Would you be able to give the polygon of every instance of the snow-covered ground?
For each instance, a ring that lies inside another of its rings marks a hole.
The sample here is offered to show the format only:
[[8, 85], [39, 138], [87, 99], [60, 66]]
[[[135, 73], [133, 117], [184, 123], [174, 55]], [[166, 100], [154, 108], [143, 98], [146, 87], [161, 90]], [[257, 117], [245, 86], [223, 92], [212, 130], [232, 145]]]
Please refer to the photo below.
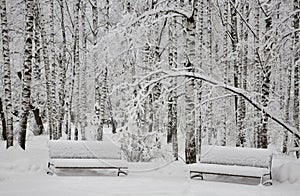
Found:
[[93, 173], [62, 173], [51, 176], [46, 174], [47, 170], [48, 155], [47, 136], [39, 136], [37, 137], [31, 137], [27, 144], [27, 150], [23, 151], [16, 145], [6, 151], [4, 141], [0, 141], [0, 196], [12, 196], [16, 195], [29, 196], [51, 196], [68, 195], [77, 196], [121, 195], [180, 195], [231, 196], [237, 195], [250, 196], [256, 195], [267, 196], [293, 196], [300, 195], [300, 164], [299, 160], [288, 160], [285, 158], [274, 158], [274, 164], [273, 173], [275, 180], [273, 186], [266, 186], [258, 185], [258, 180], [241, 179], [225, 177], [211, 177], [207, 180], [191, 180], [187, 169], [182, 161], [167, 164], [162, 162], [142, 163], [129, 163], [129, 176], [116, 177], [114, 173], [101, 172], [96, 175]]

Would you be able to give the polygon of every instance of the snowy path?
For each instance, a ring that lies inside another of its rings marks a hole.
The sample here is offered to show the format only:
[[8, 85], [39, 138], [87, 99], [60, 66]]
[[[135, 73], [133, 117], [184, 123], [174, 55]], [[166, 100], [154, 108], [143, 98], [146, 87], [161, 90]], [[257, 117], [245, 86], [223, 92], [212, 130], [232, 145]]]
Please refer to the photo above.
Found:
[[161, 165], [163, 163], [129, 163], [129, 173], [128, 177], [104, 176], [50, 176], [46, 174], [46, 167], [48, 158], [47, 139], [44, 137], [36, 137], [28, 142], [28, 149], [24, 153], [16, 146], [6, 151], [4, 149], [4, 143], [0, 141], [0, 196], [13, 196], [19, 194], [23, 196], [65, 196], [70, 195], [74, 196], [125, 195], [173, 195], [182, 195], [227, 196], [241, 196], [255, 195], [262, 196], [289, 196], [300, 195], [300, 187], [299, 183], [292, 184], [286, 183], [279, 184], [275, 182], [273, 186], [267, 187], [254, 185], [246, 180], [247, 184], [210, 181], [191, 180], [185, 167], [182, 162], [175, 162], [159, 170], [148, 172], [134, 172], [136, 171], [148, 169]]

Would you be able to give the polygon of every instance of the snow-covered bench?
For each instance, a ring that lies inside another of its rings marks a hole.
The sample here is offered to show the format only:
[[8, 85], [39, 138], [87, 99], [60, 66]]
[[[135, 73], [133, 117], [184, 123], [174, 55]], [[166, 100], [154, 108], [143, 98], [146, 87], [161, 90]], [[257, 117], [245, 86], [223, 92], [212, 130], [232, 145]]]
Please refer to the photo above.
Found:
[[266, 184], [272, 184], [271, 165], [272, 167], [272, 151], [265, 149], [246, 148], [236, 147], [214, 146], [210, 146], [204, 145], [201, 149], [201, 158], [199, 163], [192, 164], [188, 165], [190, 172], [190, 176], [193, 180], [193, 178], [200, 177], [203, 181], [203, 174], [221, 175], [242, 177], [255, 178], [260, 178], [260, 183], [265, 185]]
[[49, 150], [49, 158], [48, 166], [50, 175], [57, 169], [103, 169], [107, 170], [109, 169], [113, 169], [117, 170], [118, 177], [121, 174], [127, 175], [128, 165], [127, 161], [121, 159], [121, 149], [111, 142], [107, 141], [67, 141], [61, 140], [55, 141], [53, 140], [48, 142]]

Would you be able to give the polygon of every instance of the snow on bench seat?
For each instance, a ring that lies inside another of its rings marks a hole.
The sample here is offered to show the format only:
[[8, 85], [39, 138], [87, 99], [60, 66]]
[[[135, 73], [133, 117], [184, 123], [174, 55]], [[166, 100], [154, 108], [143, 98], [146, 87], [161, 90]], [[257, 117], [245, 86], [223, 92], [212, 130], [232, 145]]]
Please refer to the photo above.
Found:
[[203, 174], [210, 174], [223, 175], [243, 177], [260, 178], [263, 185], [263, 178], [267, 176], [270, 178], [267, 182], [271, 182], [271, 177], [272, 151], [265, 149], [245, 148], [237, 147], [217, 146], [213, 146], [203, 145], [201, 148], [201, 158], [199, 163], [192, 164], [188, 165], [190, 172], [191, 178], [198, 177], [203, 178]]
[[[118, 175], [121, 173], [127, 175], [124, 169], [128, 169], [128, 165], [127, 161], [121, 159], [121, 149], [117, 146], [111, 142], [107, 141], [78, 141], [52, 140], [48, 142], [49, 151], [49, 155], [50, 159], [48, 165], [49, 169], [53, 172], [48, 173], [53, 173], [55, 169], [118, 169]], [[54, 167], [54, 169], [51, 168]]]
[[201, 157], [200, 162], [203, 163], [214, 163], [218, 164], [231, 165], [247, 166], [258, 167], [269, 168], [271, 163], [270, 163], [272, 156], [272, 151], [265, 149], [247, 148], [239, 147], [217, 146], [203, 145], [201, 148]]
[[74, 141], [66, 140], [68, 141], [62, 140], [52, 140], [48, 142], [49, 150], [49, 154], [50, 158], [56, 159], [60, 158], [77, 159], [83, 158], [81, 159], [94, 159], [98, 158], [109, 159], [121, 159], [121, 151], [120, 147], [117, 146], [111, 142], [107, 141]]

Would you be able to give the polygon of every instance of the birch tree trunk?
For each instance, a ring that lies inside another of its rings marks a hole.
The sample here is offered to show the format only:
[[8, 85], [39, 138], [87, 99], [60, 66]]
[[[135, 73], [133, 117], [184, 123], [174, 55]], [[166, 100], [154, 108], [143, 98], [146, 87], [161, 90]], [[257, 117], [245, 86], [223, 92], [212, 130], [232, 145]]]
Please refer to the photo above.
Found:
[[[288, 64], [288, 66], [286, 70], [285, 71], [287, 74], [288, 81], [286, 91], [286, 97], [284, 111], [284, 121], [289, 124], [290, 122], [290, 112], [291, 98], [292, 80], [292, 65], [290, 64]], [[283, 147], [282, 151], [283, 153], [287, 153], [288, 151], [288, 137], [289, 135], [287, 130], [284, 130], [283, 141]]]
[[[299, 99], [299, 78], [300, 80], [299, 73], [299, 35], [297, 30], [299, 29], [299, 19], [300, 15], [299, 13], [300, 5], [300, 1], [298, 0], [294, 0], [294, 12], [293, 23], [293, 27], [295, 31], [293, 36], [294, 40], [293, 38], [294, 62], [294, 111], [293, 115], [294, 125], [298, 131], [300, 130], [299, 125]], [[297, 147], [299, 146], [299, 140], [295, 139], [294, 145]], [[297, 152], [297, 157], [299, 157], [299, 152]]]
[[51, 0], [50, 3], [50, 35], [51, 61], [51, 90], [52, 108], [52, 117], [51, 115], [52, 121], [53, 139], [55, 140], [59, 139], [58, 135], [57, 126], [58, 119], [57, 118], [57, 112], [56, 93], [56, 71], [57, 71], [55, 59], [55, 46], [54, 41], [55, 41], [54, 37], [55, 33], [54, 24], [54, 0]]
[[100, 98], [100, 120], [99, 127], [97, 131], [98, 132], [97, 139], [98, 141], [102, 141], [103, 139], [103, 131], [105, 119], [105, 107], [107, 95], [107, 73], [108, 71], [106, 66], [105, 68], [102, 75], [101, 95]]
[[58, 58], [61, 60], [60, 69], [60, 73], [59, 77], [60, 81], [60, 89], [58, 93], [59, 97], [59, 115], [58, 132], [58, 136], [61, 137], [62, 135], [63, 123], [65, 111], [65, 91], [66, 77], [67, 57], [67, 41], [66, 36], [65, 23], [64, 6], [65, 0], [60, 0], [59, 2], [60, 6], [61, 19], [61, 23], [62, 43], [62, 53], [60, 57]]
[[[203, 65], [203, 49], [205, 44], [204, 43], [204, 18], [203, 20], [204, 14], [204, 1], [196, 1], [195, 3], [195, 7], [198, 8], [199, 14], [196, 19], [196, 30], [198, 33], [199, 31], [197, 52], [198, 54], [196, 58], [199, 63], [199, 68], [202, 69]], [[196, 117], [198, 121], [196, 129], [196, 134], [197, 150], [198, 160], [200, 161], [201, 154], [202, 134], [202, 110], [201, 106], [202, 96], [202, 87], [203, 85], [201, 80], [197, 82], [197, 94], [198, 102], [199, 106], [195, 108], [198, 108], [198, 113]]]
[[[72, 92], [71, 97], [72, 101], [70, 102], [71, 108], [74, 103], [73, 104], [73, 99], [75, 94], [74, 92], [75, 84], [75, 80], [77, 76], [78, 91], [79, 91], [80, 81], [79, 71], [80, 69], [80, 63], [79, 40], [79, 20], [80, 0], [76, 0], [75, 6], [75, 10], [74, 15], [75, 15], [75, 19], [74, 40], [74, 65], [73, 69], [72, 88]], [[75, 125], [74, 140], [78, 140], [78, 118], [79, 114], [77, 113], [80, 111], [76, 111], [76, 114], [74, 114], [75, 121]], [[77, 100], [80, 100], [79, 99], [79, 93], [78, 94], [76, 93], [77, 97], [78, 95]], [[77, 102], [77, 107], [76, 107], [78, 110], [79, 101], [78, 101]]]
[[[238, 75], [240, 87], [246, 90], [247, 85], [247, 51], [248, 53], [247, 48], [248, 31], [246, 29], [244, 32], [244, 22], [241, 18], [240, 23], [240, 33], [239, 40], [242, 44], [244, 47], [241, 46], [239, 50], [239, 58], [238, 63], [239, 63], [238, 67], [239, 70]], [[238, 130], [236, 146], [239, 146], [244, 147], [244, 143], [246, 142], [245, 131], [245, 119], [246, 111], [245, 100], [241, 97], [239, 97], [238, 102], [238, 109], [237, 118], [238, 116], [237, 123], [237, 130]], [[248, 2], [243, 2], [242, 1], [243, 5], [240, 5], [240, 13], [245, 16], [246, 11], [244, 10], [249, 9], [249, 6], [247, 7]], [[248, 22], [249, 21], [246, 15], [246, 22]]]
[[3, 138], [7, 140], [6, 148], [8, 148], [13, 145], [13, 125], [12, 104], [12, 98], [11, 77], [11, 70], [10, 55], [10, 51], [8, 30], [6, 4], [6, 0], [1, 0], [0, 5], [1, 13], [2, 41], [2, 45], [3, 65], [4, 77], [3, 75], [4, 95], [4, 102], [6, 114], [6, 124], [5, 122], [5, 118], [1, 115], [2, 120], [3, 132]]
[[[249, 56], [248, 37], [249, 37], [248, 33], [248, 29], [247, 28], [244, 32], [243, 39], [244, 37], [244, 45], [243, 49], [244, 51], [244, 55], [242, 58], [242, 65], [241, 70], [242, 68], [241, 88], [245, 90], [247, 90], [248, 74], [249, 61], [248, 54]], [[246, 104], [245, 99], [241, 97], [240, 100], [241, 114], [242, 120], [241, 118], [242, 124], [242, 128], [241, 126], [242, 133], [241, 142], [241, 146], [244, 146], [247, 141], [246, 140], [246, 111]], [[244, 10], [246, 21], [248, 24], [249, 22], [249, 18], [250, 14], [249, 3], [248, 1], [245, 1]]]
[[[107, 95], [107, 80], [108, 70], [107, 66], [108, 62], [107, 55], [104, 60], [105, 62], [104, 68], [102, 74], [101, 82], [102, 86], [100, 88], [100, 96], [99, 115], [99, 126], [97, 130], [97, 140], [99, 141], [103, 140], [103, 131], [105, 119], [105, 115]], [[108, 33], [109, 29], [109, 12], [110, 6], [109, 8], [110, 2], [111, 1], [107, 0], [105, 2], [105, 9], [104, 7], [105, 13], [105, 33]]]
[[40, 135], [44, 132], [44, 128], [42, 120], [40, 113], [40, 107], [43, 103], [41, 96], [41, 92], [42, 90], [40, 86], [41, 80], [41, 49], [42, 51], [41, 44], [41, 35], [40, 37], [41, 27], [39, 22], [40, 20], [40, 4], [38, 0], [34, 0], [34, 30], [35, 28], [34, 37], [34, 46], [33, 67], [33, 77], [35, 81], [34, 86], [36, 86], [37, 87], [32, 89], [35, 95], [33, 95], [34, 99], [31, 105], [31, 110], [33, 111], [38, 130], [33, 133], [36, 135]]
[[[266, 12], [265, 25], [266, 30], [265, 34], [265, 43], [267, 43], [265, 48], [264, 49], [264, 60], [262, 69], [263, 73], [262, 84], [262, 104], [265, 110], [267, 108], [269, 104], [270, 90], [271, 80], [270, 82], [271, 70], [271, 56], [272, 44], [268, 44], [268, 43], [270, 39], [270, 31], [272, 27], [272, 20], [270, 7], [271, 5], [271, 0], [268, 0], [266, 5], [265, 8]], [[262, 114], [262, 122], [261, 129], [258, 136], [258, 148], [267, 148], [268, 144], [268, 117], [265, 111], [263, 109]]]
[[[224, 68], [224, 83], [227, 84], [229, 83], [229, 76], [228, 78], [229, 72], [228, 74], [230, 67], [229, 69], [228, 56], [228, 14], [229, 8], [228, 10], [229, 5], [228, 0], [224, 0], [223, 7], [224, 5], [224, 19], [223, 24], [224, 28], [223, 35], [223, 44], [224, 42], [223, 50]], [[222, 146], [226, 146], [227, 132], [227, 112], [224, 112], [222, 115], [222, 129], [220, 133], [220, 145]], [[224, 102], [222, 106], [223, 107], [223, 111], [226, 111], [228, 102], [227, 100], [224, 100]]]
[[[256, 6], [254, 20], [255, 24], [254, 28], [255, 30], [254, 45], [255, 49], [254, 50], [255, 55], [254, 59], [255, 67], [255, 73], [254, 92], [256, 93], [255, 100], [258, 102], [260, 102], [260, 98], [259, 94], [261, 93], [261, 79], [260, 64], [259, 50], [260, 38], [259, 40], [260, 34], [260, 10], [259, 5]], [[260, 118], [261, 120], [261, 114], [259, 110], [255, 109], [254, 118], [254, 122], [253, 141], [253, 146], [256, 147], [258, 146], [258, 135], [260, 131], [261, 127]]]
[[95, 102], [95, 113], [98, 121], [100, 122], [100, 88], [98, 78], [97, 79], [98, 68], [97, 47], [98, 43], [97, 39], [98, 31], [98, 7], [97, 0], [91, 0], [90, 3], [92, 7], [92, 23], [93, 47], [92, 61], [95, 72], [95, 77], [94, 75], [95, 81], [94, 80]]
[[[230, 34], [231, 36], [232, 52], [235, 56], [237, 52], [238, 37], [237, 30], [237, 17], [236, 4], [236, 0], [232, 0], [230, 5], [231, 21], [231, 29]], [[239, 68], [237, 60], [237, 57], [232, 57], [234, 58], [233, 63], [233, 67], [234, 71], [233, 76], [233, 83], [234, 87], [239, 88]], [[239, 121], [238, 115], [239, 117], [239, 111], [238, 109], [239, 99], [237, 95], [234, 98], [234, 104], [235, 118], [236, 126], [238, 123], [238, 119]]]
[[7, 134], [6, 121], [4, 111], [2, 100], [0, 97], [0, 116], [2, 127], [2, 138], [3, 140], [7, 140]]
[[[177, 79], [175, 78], [176, 79], [171, 79], [170, 84], [172, 89], [169, 95], [168, 104], [168, 122], [167, 139], [167, 143], [172, 143], [173, 158], [174, 156], [175, 160], [178, 160], [178, 147], [177, 126], [177, 92], [176, 88], [177, 84]], [[169, 25], [169, 54], [168, 58], [169, 62], [169, 67], [172, 68], [177, 68], [177, 49], [176, 40], [177, 36], [176, 19], [175, 17], [170, 20]]]
[[86, 76], [87, 56], [87, 39], [86, 20], [86, 2], [82, 2], [82, 7], [81, 5], [82, 13], [82, 38], [83, 60], [81, 68], [81, 87], [80, 85], [81, 98], [80, 103], [81, 101], [80, 108], [80, 113], [79, 111], [80, 119], [80, 124], [81, 136], [81, 140], [86, 140], [86, 137], [85, 130], [87, 122], [86, 123], [87, 116], [86, 118], [87, 108], [86, 110], [87, 104], [87, 97], [86, 80]]
[[[213, 74], [212, 73], [213, 67], [212, 69], [213, 63], [213, 42], [212, 23], [212, 4], [211, 0], [207, 0], [207, 43], [208, 53], [209, 61], [208, 59], [209, 65], [209, 74]], [[214, 134], [213, 119], [213, 108], [212, 101], [209, 101], [207, 104], [207, 136], [208, 144], [211, 145], [212, 143], [212, 138]], [[210, 99], [212, 96], [212, 87], [211, 90], [209, 97]]]
[[24, 73], [22, 89], [22, 110], [20, 124], [20, 130], [19, 134], [18, 141], [21, 147], [21, 148], [25, 150], [26, 136], [27, 123], [30, 107], [31, 82], [32, 62], [32, 52], [33, 45], [32, 47], [33, 39], [33, 30], [34, 32], [33, 26], [34, 18], [33, 14], [34, 2], [33, 0], [26, 0], [26, 5], [25, 26], [25, 32], [26, 40], [25, 38], [24, 69]]
[[[190, 79], [185, 85], [185, 99], [186, 105], [185, 109], [186, 121], [186, 132], [185, 151], [186, 163], [189, 164], [196, 163], [196, 149], [195, 126], [195, 79]], [[193, 15], [189, 18], [186, 19], [186, 29], [187, 33], [186, 38], [187, 51], [186, 51], [188, 58], [185, 66], [190, 72], [194, 72], [195, 60], [195, 44], [196, 24], [196, 20], [198, 12], [198, 7], [195, 7], [195, 5], [198, 5], [198, 0], [195, 0], [193, 6]]]
[[38, 23], [40, 24], [41, 30], [41, 40], [43, 55], [44, 65], [46, 88], [47, 103], [46, 104], [48, 116], [47, 114], [49, 127], [49, 139], [51, 140], [53, 139], [52, 112], [52, 108], [51, 89], [51, 78], [49, 56], [49, 52], [47, 42], [48, 42], [46, 37], [45, 26], [45, 20], [43, 15], [42, 13], [44, 12], [41, 12], [41, 16], [42, 17], [38, 18]]

